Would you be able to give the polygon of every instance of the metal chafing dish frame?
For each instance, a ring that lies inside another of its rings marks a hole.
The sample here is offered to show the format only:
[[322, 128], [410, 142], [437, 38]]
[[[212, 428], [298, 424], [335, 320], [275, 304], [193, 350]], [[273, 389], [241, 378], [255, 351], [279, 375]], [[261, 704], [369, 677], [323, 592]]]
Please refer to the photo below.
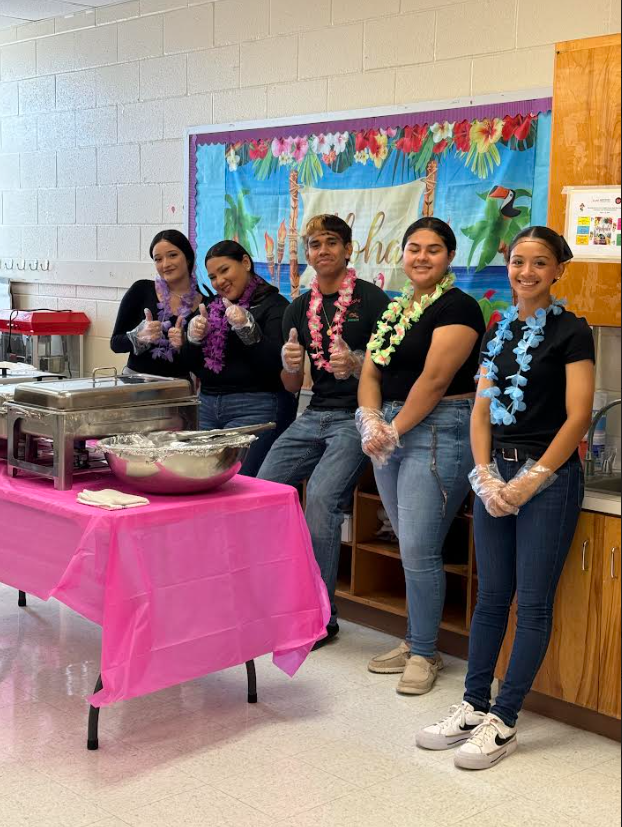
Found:
[[[74, 406], [76, 394], [59, 397], [59, 406], [44, 405], [33, 405], [31, 400], [39, 395], [43, 402], [45, 398], [40, 389], [31, 385], [21, 385], [18, 394], [29, 402], [18, 400], [6, 403], [7, 419], [7, 463], [9, 474], [14, 477], [22, 470], [53, 479], [56, 490], [69, 490], [73, 487], [74, 467], [74, 450], [76, 442], [103, 438], [122, 434], [169, 430], [195, 430], [198, 426], [198, 399], [189, 380], [172, 380], [159, 377], [149, 377], [164, 383], [171, 382], [171, 394], [165, 394], [166, 388], [152, 389], [153, 393], [143, 392], [140, 402], [128, 392], [125, 404], [105, 405], [106, 393], [90, 395], [92, 402], [99, 406], [79, 409]], [[51, 466], [36, 462], [35, 439], [49, 439], [53, 446], [53, 461]], [[119, 386], [119, 377], [115, 368], [93, 370], [92, 379], [94, 389], [101, 382], [114, 380], [113, 388]], [[187, 382], [188, 396], [173, 398], [176, 382]], [[19, 459], [19, 443], [26, 438], [26, 454], [24, 459]], [[111, 370], [114, 375], [99, 380], [96, 376], [106, 370]], [[132, 377], [124, 377], [126, 384], [131, 387]]]

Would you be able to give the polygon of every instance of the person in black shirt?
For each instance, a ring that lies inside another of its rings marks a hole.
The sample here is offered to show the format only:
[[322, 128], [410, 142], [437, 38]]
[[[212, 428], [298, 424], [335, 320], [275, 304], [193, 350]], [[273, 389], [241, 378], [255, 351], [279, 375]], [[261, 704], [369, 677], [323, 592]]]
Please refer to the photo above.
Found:
[[397, 692], [406, 695], [423, 695], [431, 690], [443, 663], [437, 651], [438, 632], [443, 613], [446, 588], [443, 548], [448, 531], [469, 490], [468, 474], [472, 466], [469, 432], [479, 351], [486, 324], [477, 301], [454, 286], [451, 264], [456, 254], [457, 241], [452, 229], [438, 218], [422, 218], [407, 229], [403, 243], [407, 287], [382, 318], [369, 347], [361, 381], [357, 417], [365, 451], [373, 458], [378, 489], [398, 540], [405, 573], [409, 621], [406, 642], [396, 650], [372, 660], [368, 669], [374, 673], [401, 674]]
[[[519, 302], [487, 336], [483, 348], [479, 392], [472, 420], [472, 444], [476, 466], [470, 477], [476, 494], [474, 524], [479, 584], [478, 603], [471, 626], [469, 664], [464, 700], [441, 722], [423, 730], [417, 737], [418, 745], [432, 750], [460, 746], [454, 763], [466, 769], [488, 769], [515, 752], [517, 717], [547, 652], [551, 634], [555, 593], [573, 540], [583, 501], [584, 475], [577, 448], [590, 424], [595, 385], [594, 342], [588, 323], [569, 312], [551, 294], [552, 285], [561, 278], [572, 253], [564, 239], [551, 229], [535, 226], [520, 233], [509, 248], [509, 279]], [[491, 710], [491, 687], [515, 592], [518, 597], [517, 629], [511, 659], [500, 694]]]
[[150, 255], [156, 266], [157, 276], [155, 283], [150, 280], [139, 280], [127, 291], [121, 303], [111, 340], [111, 350], [116, 353], [130, 353], [126, 371], [168, 377], [190, 377], [190, 369], [182, 354], [184, 332], [189, 320], [195, 316], [203, 299], [194, 276], [195, 253], [187, 237], [177, 230], [165, 230], [156, 235], [150, 246]]
[[192, 371], [200, 380], [200, 426], [202, 430], [221, 429], [274, 422], [278, 429], [260, 434], [250, 450], [240, 473], [254, 477], [275, 440], [295, 418], [297, 401], [294, 395], [284, 389], [281, 379], [282, 322], [288, 303], [278, 290], [255, 274], [253, 262], [247, 251], [235, 241], [223, 241], [211, 247], [206, 256], [206, 268], [216, 294], [199, 308], [199, 314], [190, 324], [186, 352]]
[[314, 394], [308, 408], [274, 445], [258, 475], [261, 479], [293, 485], [308, 479], [306, 514], [315, 554], [332, 603], [332, 615], [325, 638], [317, 645], [335, 637], [339, 630], [334, 599], [341, 546], [341, 526], [358, 480], [368, 461], [362, 451], [354, 420], [359, 376], [366, 347], [378, 317], [386, 308], [388, 299], [382, 290], [357, 278], [354, 270], [348, 267], [353, 250], [351, 227], [337, 216], [321, 215], [308, 221], [304, 236], [308, 262], [317, 274], [309, 291], [294, 301], [285, 313], [283, 333], [287, 343], [283, 350], [283, 382], [294, 393], [300, 392], [304, 381], [305, 352], [310, 357]]

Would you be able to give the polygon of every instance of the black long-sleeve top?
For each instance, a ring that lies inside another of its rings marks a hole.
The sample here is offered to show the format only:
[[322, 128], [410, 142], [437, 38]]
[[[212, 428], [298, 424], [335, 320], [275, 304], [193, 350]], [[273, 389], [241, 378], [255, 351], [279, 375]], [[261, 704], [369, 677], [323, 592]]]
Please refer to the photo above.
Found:
[[249, 309], [258, 328], [259, 339], [256, 344], [246, 345], [233, 330], [229, 328], [224, 355], [224, 368], [219, 374], [206, 367], [202, 346], [188, 343], [184, 350], [188, 352], [191, 369], [201, 380], [201, 392], [208, 395], [242, 393], [274, 393], [284, 390], [280, 377], [282, 369], [281, 351], [284, 344], [282, 326], [284, 314], [290, 303], [274, 287], [264, 282], [256, 290]]
[[[136, 356], [132, 343], [127, 334], [136, 328], [145, 319], [144, 310], [149, 309], [157, 321], [159, 310], [158, 305], [159, 301], [154, 280], [138, 280], [127, 292], [122, 300], [110, 344], [114, 353], [129, 353], [128, 366], [132, 371], [166, 377], [185, 378], [189, 376], [192, 370], [186, 353], [184, 349], [174, 354], [173, 363], [161, 358], [153, 359], [153, 346]], [[170, 322], [174, 326], [177, 321], [177, 316], [172, 316]], [[198, 314], [198, 309], [189, 317], [188, 321]]]

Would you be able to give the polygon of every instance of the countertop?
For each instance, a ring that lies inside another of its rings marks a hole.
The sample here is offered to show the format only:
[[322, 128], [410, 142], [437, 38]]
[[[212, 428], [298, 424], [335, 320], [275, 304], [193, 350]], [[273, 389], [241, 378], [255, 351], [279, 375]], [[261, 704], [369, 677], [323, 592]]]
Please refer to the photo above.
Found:
[[621, 499], [619, 495], [591, 491], [587, 488], [583, 505], [583, 509], [586, 510], [613, 516], [621, 516]]

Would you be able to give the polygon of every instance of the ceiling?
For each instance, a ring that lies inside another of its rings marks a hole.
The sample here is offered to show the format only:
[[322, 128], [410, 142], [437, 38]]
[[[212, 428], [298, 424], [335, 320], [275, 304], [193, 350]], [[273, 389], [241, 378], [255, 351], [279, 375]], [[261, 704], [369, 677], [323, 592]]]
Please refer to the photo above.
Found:
[[54, 17], [70, 15], [81, 11], [124, 2], [124, 0], [75, 0], [26, 0], [0, 0], [0, 28], [5, 28], [34, 21], [38, 21]]

